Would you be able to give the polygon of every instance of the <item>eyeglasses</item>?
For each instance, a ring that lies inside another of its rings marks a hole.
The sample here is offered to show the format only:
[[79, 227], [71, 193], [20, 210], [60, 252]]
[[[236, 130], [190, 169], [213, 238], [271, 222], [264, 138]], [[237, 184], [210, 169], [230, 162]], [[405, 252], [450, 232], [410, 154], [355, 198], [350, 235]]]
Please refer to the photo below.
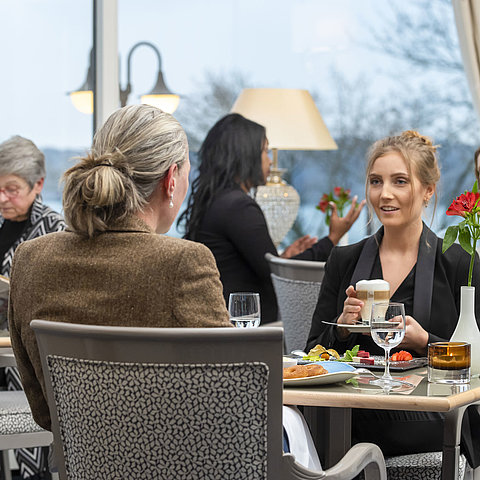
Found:
[[23, 187], [13, 186], [8, 186], [4, 188], [0, 188], [0, 193], [2, 193], [9, 198], [14, 198], [18, 196], [23, 189]]

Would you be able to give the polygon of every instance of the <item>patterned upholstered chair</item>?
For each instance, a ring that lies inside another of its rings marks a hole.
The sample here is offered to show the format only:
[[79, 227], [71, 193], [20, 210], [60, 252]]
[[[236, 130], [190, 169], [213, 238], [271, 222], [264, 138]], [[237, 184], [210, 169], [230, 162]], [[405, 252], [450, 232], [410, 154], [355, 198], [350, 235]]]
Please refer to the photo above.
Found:
[[307, 342], [313, 315], [317, 302], [321, 286], [321, 282], [294, 280], [278, 276], [272, 273], [271, 276], [276, 295], [281, 318], [283, 323], [285, 348], [286, 354], [296, 349], [303, 350]]
[[11, 476], [8, 458], [8, 450], [12, 449], [45, 446], [49, 446], [53, 441], [53, 437], [52, 433], [44, 430], [34, 422], [27, 399], [23, 391], [2, 391], [0, 394], [0, 449], [2, 452], [1, 463], [1, 478], [7, 480], [11, 480]]
[[[441, 480], [442, 458], [442, 452], [427, 453], [397, 456], [386, 459], [388, 475], [388, 480], [402, 480], [407, 478], [414, 480]], [[464, 480], [467, 463], [464, 455], [460, 455], [459, 461], [458, 480]]]
[[325, 472], [313, 472], [296, 463], [293, 455], [282, 455], [282, 330], [278, 328], [248, 329], [187, 329], [106, 327], [56, 323], [34, 320], [31, 325], [36, 334], [44, 371], [55, 442], [64, 448], [56, 452], [60, 479], [190, 479], [343, 479], [352, 478], [364, 469], [371, 478], [386, 478], [383, 456], [377, 446], [365, 444], [353, 447], [339, 464]]
[[318, 298], [324, 273], [325, 262], [321, 262], [286, 259], [267, 253], [265, 257], [270, 267], [272, 281], [276, 295], [280, 314], [283, 324], [284, 332], [285, 352], [289, 353], [296, 349], [304, 350], [310, 329], [313, 314]]

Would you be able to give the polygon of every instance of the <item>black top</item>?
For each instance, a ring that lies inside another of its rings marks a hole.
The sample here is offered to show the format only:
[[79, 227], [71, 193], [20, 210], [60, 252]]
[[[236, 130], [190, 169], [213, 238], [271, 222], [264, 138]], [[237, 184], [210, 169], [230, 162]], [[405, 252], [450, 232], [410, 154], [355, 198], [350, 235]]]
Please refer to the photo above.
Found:
[[15, 221], [5, 220], [3, 224], [0, 229], [0, 258], [3, 258], [7, 252], [14, 243], [22, 234], [29, 224], [31, 220], [27, 219], [26, 220], [18, 222]]
[[[406, 313], [412, 316], [429, 334], [428, 342], [447, 341], [452, 335], [458, 320], [460, 308], [460, 296], [461, 286], [467, 284], [470, 257], [458, 244], [454, 244], [442, 255], [442, 241], [424, 225], [420, 241], [416, 267], [410, 273], [393, 296], [392, 300], [402, 299], [407, 305]], [[343, 310], [347, 287], [355, 284], [358, 280], [378, 278], [382, 271], [374, 268], [378, 255], [378, 248], [383, 236], [383, 227], [377, 234], [356, 244], [334, 248], [327, 262], [317, 305], [313, 317], [307, 347], [307, 351], [317, 344], [321, 344], [328, 348], [333, 348], [341, 353], [357, 344], [374, 354], [382, 354], [383, 350], [374, 343], [370, 336], [359, 334], [351, 334], [344, 340], [337, 336], [337, 327], [323, 324], [322, 320], [334, 323]], [[473, 272], [472, 286], [476, 287], [475, 294], [476, 318], [480, 328], [480, 262], [477, 254]]]
[[[269, 233], [263, 212], [257, 203], [239, 187], [223, 190], [218, 194], [204, 216], [196, 240], [206, 245], [213, 253], [220, 273], [224, 295], [227, 305], [230, 292], [259, 292], [261, 301], [261, 318], [262, 324], [277, 320], [277, 305], [268, 264], [264, 257], [267, 252], [278, 255]], [[333, 245], [327, 236], [318, 242], [310, 249], [295, 257], [297, 259], [323, 261], [327, 259]]]

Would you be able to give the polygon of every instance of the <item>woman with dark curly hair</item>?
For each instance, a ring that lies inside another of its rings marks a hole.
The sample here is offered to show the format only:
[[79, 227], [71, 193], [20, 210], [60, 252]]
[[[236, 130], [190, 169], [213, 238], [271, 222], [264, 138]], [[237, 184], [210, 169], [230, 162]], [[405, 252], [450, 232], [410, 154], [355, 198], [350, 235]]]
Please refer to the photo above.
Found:
[[[220, 272], [226, 302], [231, 292], [246, 291], [260, 293], [262, 325], [277, 320], [277, 303], [271, 280], [269, 267], [264, 257], [267, 252], [278, 255], [277, 251], [269, 234], [265, 218], [259, 206], [249, 194], [251, 190], [265, 183], [270, 170], [271, 160], [268, 154], [268, 141], [264, 127], [237, 114], [229, 114], [217, 122], [208, 133], [199, 152], [200, 163], [198, 176], [193, 182], [187, 209], [180, 217], [179, 223], [184, 222], [186, 227], [185, 238], [203, 243], [213, 252]], [[333, 247], [359, 216], [364, 201], [357, 207], [355, 198], [349, 211], [345, 217], [338, 217], [335, 208], [332, 214], [329, 235], [316, 243], [316, 238], [302, 237], [284, 250], [282, 257], [309, 260], [325, 261]]]

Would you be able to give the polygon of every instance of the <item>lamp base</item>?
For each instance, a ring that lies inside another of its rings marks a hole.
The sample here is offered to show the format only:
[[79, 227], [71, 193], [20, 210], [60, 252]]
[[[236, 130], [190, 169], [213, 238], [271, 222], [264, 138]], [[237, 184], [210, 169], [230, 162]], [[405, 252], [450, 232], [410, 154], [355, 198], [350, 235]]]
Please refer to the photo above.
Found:
[[296, 190], [282, 179], [282, 175], [287, 170], [273, 168], [271, 172], [266, 185], [258, 187], [255, 198], [262, 210], [265, 216], [270, 235], [276, 248], [281, 242], [293, 225], [297, 216], [300, 203], [300, 198]]

